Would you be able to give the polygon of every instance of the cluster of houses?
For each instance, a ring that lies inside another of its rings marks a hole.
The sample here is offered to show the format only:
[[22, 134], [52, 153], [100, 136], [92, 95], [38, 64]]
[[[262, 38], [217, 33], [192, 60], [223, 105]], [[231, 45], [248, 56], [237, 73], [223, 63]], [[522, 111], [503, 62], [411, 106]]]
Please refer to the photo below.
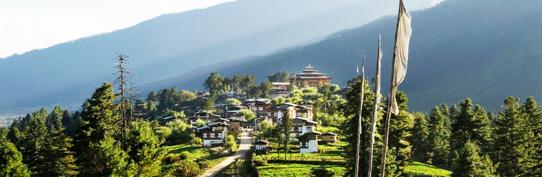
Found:
[[[203, 111], [196, 112], [188, 118], [189, 123], [195, 128], [197, 133], [203, 140], [203, 146], [208, 147], [219, 146], [223, 145], [228, 133], [237, 133], [241, 131], [245, 128], [249, 128], [259, 129], [262, 122], [266, 121], [269, 125], [277, 125], [281, 123], [283, 119], [292, 119], [291, 132], [292, 136], [296, 137], [300, 144], [300, 153], [310, 153], [318, 151], [318, 141], [329, 142], [335, 142], [337, 134], [331, 133], [327, 133], [323, 134], [315, 130], [318, 123], [314, 121], [314, 117], [313, 106], [308, 104], [301, 104], [285, 103], [277, 105], [273, 105], [270, 99], [261, 98], [247, 99], [239, 98], [243, 101], [243, 105], [216, 105], [216, 112], [211, 113]], [[288, 80], [291, 82], [272, 82], [273, 87], [270, 93], [271, 98], [285, 97], [290, 95], [289, 89], [290, 85], [294, 84], [299, 87], [309, 86], [314, 87], [318, 87], [330, 83], [332, 78], [323, 73], [320, 73], [313, 67], [309, 65], [300, 73], [294, 75]], [[256, 116], [254, 122], [248, 122], [239, 112], [244, 109], [248, 109], [254, 112]], [[263, 151], [268, 150], [267, 141], [258, 139], [255, 143], [256, 150]], [[204, 126], [197, 125], [201, 121], [205, 122]]]

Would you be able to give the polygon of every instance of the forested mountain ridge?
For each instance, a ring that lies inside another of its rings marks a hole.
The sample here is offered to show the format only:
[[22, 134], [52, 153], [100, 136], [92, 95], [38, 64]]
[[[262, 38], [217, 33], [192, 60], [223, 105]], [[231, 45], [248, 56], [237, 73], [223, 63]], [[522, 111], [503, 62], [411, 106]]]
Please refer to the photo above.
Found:
[[[523, 1], [519, 3], [506, 0], [487, 1], [479, 0], [448, 0], [428, 10], [412, 13], [413, 33], [411, 41], [409, 68], [406, 80], [399, 89], [406, 91], [411, 99], [411, 109], [428, 111], [433, 105], [441, 103], [454, 103], [468, 96], [495, 111], [502, 103], [501, 98], [511, 95], [522, 97], [532, 96], [541, 97], [542, 80], [539, 76], [542, 70], [542, 33], [538, 30], [542, 28], [542, 16], [539, 12], [542, 2], [534, 0]], [[241, 60], [236, 63], [232, 63], [207, 70], [196, 70], [200, 74], [184, 75], [154, 84], [162, 87], [169, 86], [177, 86], [185, 88], [201, 88], [201, 80], [207, 76], [209, 72], [216, 71], [226, 75], [236, 73], [253, 73], [260, 79], [277, 71], [299, 72], [304, 66], [311, 64], [321, 71], [330, 74], [336, 83], [343, 85], [355, 75], [355, 65], [361, 63], [362, 56], [366, 55], [368, 74], [373, 76], [378, 34], [382, 33], [384, 54], [383, 65], [383, 90], [386, 91], [389, 84], [389, 65], [392, 55], [393, 40], [396, 17], [386, 17], [361, 27], [337, 33], [320, 42], [283, 51], [272, 55]]]
[[[391, 4], [396, 4], [394, 0], [375, 1], [342, 0], [338, 1], [318, 0], [240, 0], [204, 9], [165, 15], [143, 22], [132, 27], [68, 42], [43, 49], [31, 51], [20, 55], [16, 55], [0, 60], [0, 113], [22, 113], [38, 107], [60, 104], [72, 108], [77, 108], [89, 92], [103, 81], [114, 81], [115, 56], [122, 53], [130, 56], [129, 63], [135, 74], [134, 83], [139, 85], [185, 73], [195, 68], [243, 57], [268, 54], [280, 49], [315, 41], [335, 32], [363, 24], [387, 14], [393, 14], [395, 7]], [[433, 1], [413, 0], [417, 8], [429, 7]]]

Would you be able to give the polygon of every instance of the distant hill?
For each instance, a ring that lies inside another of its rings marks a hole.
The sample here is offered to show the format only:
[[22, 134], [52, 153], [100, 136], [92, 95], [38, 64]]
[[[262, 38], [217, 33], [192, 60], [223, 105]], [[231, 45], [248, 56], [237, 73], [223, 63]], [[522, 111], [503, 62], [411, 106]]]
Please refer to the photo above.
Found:
[[[540, 10], [542, 1], [536, 0], [515, 1], [505, 0], [447, 0], [430, 9], [412, 13], [413, 23], [413, 32], [408, 74], [405, 83], [399, 88], [409, 95], [412, 109], [426, 111], [436, 104], [445, 103], [455, 103], [467, 97], [472, 97], [475, 102], [482, 104], [491, 110], [497, 110], [506, 96], [512, 95], [520, 97], [535, 96], [542, 99], [542, 31], [542, 14]], [[217, 71], [226, 75], [237, 73], [253, 73], [260, 79], [277, 71], [299, 72], [306, 64], [311, 64], [321, 71], [329, 74], [334, 78], [334, 82], [344, 85], [347, 81], [355, 76], [355, 65], [360, 63], [363, 55], [367, 57], [368, 74], [373, 75], [377, 43], [377, 35], [382, 32], [384, 53], [383, 72], [383, 90], [386, 95], [389, 82], [389, 74], [396, 17], [386, 17], [361, 27], [337, 33], [317, 43], [289, 49], [268, 56], [242, 59], [236, 62], [229, 62], [206, 69], [198, 69], [190, 74], [182, 75], [148, 85], [148, 88], [175, 86], [183, 88], [201, 88], [202, 80], [212, 71]], [[409, 4], [406, 0], [407, 9]]]
[[[244, 57], [270, 54], [278, 50], [321, 40], [324, 37], [338, 31], [368, 23], [377, 18], [394, 13], [395, 0], [384, 0], [380, 1], [364, 0], [239, 0], [204, 9], [165, 15], [143, 22], [132, 27], [104, 34], [96, 35], [38, 50], [16, 55], [0, 60], [0, 113], [23, 113], [39, 107], [60, 104], [66, 107], [78, 107], [102, 81], [113, 81], [115, 56], [122, 52], [130, 56], [130, 65], [135, 74], [135, 84], [139, 85], [172, 77], [192, 70], [196, 68]], [[412, 0], [417, 8], [429, 7], [433, 1], [421, 0]]]

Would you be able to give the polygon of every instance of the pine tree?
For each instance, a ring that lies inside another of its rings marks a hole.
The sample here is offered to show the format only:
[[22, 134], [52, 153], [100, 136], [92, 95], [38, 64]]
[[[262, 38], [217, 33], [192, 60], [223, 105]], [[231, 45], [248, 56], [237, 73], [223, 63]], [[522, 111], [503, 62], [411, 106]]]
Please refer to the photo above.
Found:
[[429, 124], [430, 133], [428, 137], [429, 150], [432, 157], [432, 164], [441, 167], [445, 168], [449, 168], [451, 160], [450, 161], [451, 156], [450, 155], [451, 125], [449, 117], [442, 113], [442, 109], [447, 110], [445, 106], [439, 107], [434, 107], [431, 112]]
[[478, 105], [474, 105], [469, 97], [459, 104], [459, 109], [457, 112], [454, 110], [450, 113], [455, 116], [453, 120], [452, 127], [452, 141], [451, 146], [453, 151], [459, 150], [468, 140], [470, 140], [475, 143], [482, 148], [483, 154], [487, 153], [490, 148], [491, 136], [492, 131], [491, 126], [491, 122], [486, 111], [482, 107]]
[[30, 172], [25, 164], [23, 163], [22, 154], [17, 150], [16, 146], [7, 139], [3, 137], [0, 137], [0, 176], [9, 177], [30, 177]]
[[496, 128], [494, 136], [495, 142], [493, 152], [493, 157], [496, 163], [499, 163], [498, 172], [501, 176], [520, 176], [525, 175], [528, 171], [530, 157], [534, 152], [534, 133], [528, 129], [529, 122], [528, 115], [523, 112], [518, 98], [508, 97], [504, 102], [504, 110], [502, 110], [496, 118], [495, 123]]
[[479, 147], [474, 143], [467, 139], [467, 142], [459, 149], [458, 154], [458, 158], [454, 159], [454, 163], [452, 177], [495, 177], [499, 175], [494, 174], [496, 170], [492, 162], [488, 156], [481, 156]]
[[56, 106], [49, 116], [48, 122], [49, 132], [47, 140], [44, 144], [43, 153], [45, 157], [43, 166], [45, 171], [41, 173], [47, 176], [74, 176], [78, 174], [77, 168], [76, 161], [74, 154], [71, 150], [72, 146], [72, 139], [64, 133], [65, 129], [62, 123], [63, 112], [60, 106]]
[[[120, 122], [119, 116], [115, 114], [115, 106], [113, 103], [115, 99], [112, 85], [108, 83], [104, 83], [101, 87], [96, 90], [90, 99], [87, 100], [82, 109], [80, 126], [76, 133], [75, 146], [77, 157], [77, 163], [80, 169], [80, 174], [83, 176], [104, 176], [100, 174], [108, 174], [113, 170], [108, 167], [112, 163], [107, 158], [108, 153], [112, 153], [121, 154], [125, 152], [104, 152], [100, 149], [96, 149], [102, 146], [114, 146], [114, 141], [113, 137], [118, 129], [116, 125]], [[110, 137], [109, 140], [104, 141], [104, 137]], [[118, 150], [112, 147], [108, 150]], [[100, 156], [97, 155], [101, 152]]]
[[408, 140], [412, 133], [411, 131], [414, 125], [414, 119], [412, 115], [408, 111], [408, 99], [407, 95], [403, 92], [397, 92], [396, 97], [397, 102], [400, 111], [398, 115], [392, 115], [390, 122], [389, 148], [395, 156], [395, 161], [400, 164], [397, 166], [396, 173], [397, 175], [401, 175], [401, 173], [411, 153], [411, 144]]
[[116, 141], [111, 135], [107, 134], [103, 139], [97, 142], [90, 142], [88, 149], [88, 152], [92, 154], [92, 158], [85, 164], [89, 166], [82, 166], [81, 176], [107, 176], [118, 177], [135, 176], [137, 167], [130, 159], [128, 155], [125, 151], [121, 149], [120, 144], [116, 143]]
[[45, 163], [44, 144], [46, 143], [48, 136], [48, 131], [45, 123], [48, 114], [46, 110], [42, 108], [41, 110], [36, 112], [32, 113], [32, 117], [30, 122], [28, 126], [23, 133], [23, 137], [21, 140], [19, 148], [23, 156], [23, 162], [27, 165], [33, 176], [43, 176], [43, 172], [47, 170], [43, 163]]
[[432, 160], [430, 155], [430, 151], [429, 136], [431, 132], [429, 128], [429, 123], [428, 116], [423, 113], [418, 112], [413, 114], [414, 116], [414, 126], [412, 129], [412, 136], [410, 137], [410, 141], [411, 141], [413, 145], [412, 150], [413, 158], [418, 161], [427, 162], [431, 163]]
[[533, 154], [530, 157], [530, 161], [528, 165], [527, 176], [542, 176], [542, 111], [537, 103], [535, 98], [529, 96], [522, 107], [522, 112], [528, 116], [528, 130], [532, 132], [534, 137], [532, 143], [534, 150]]
[[132, 123], [132, 128], [128, 131], [127, 138], [127, 142], [128, 148], [127, 152], [131, 159], [137, 166], [137, 174], [140, 176], [147, 176], [151, 177], [160, 175], [161, 170], [162, 160], [167, 152], [161, 147], [161, 141], [155, 134], [149, 122], [141, 121], [137, 121]]

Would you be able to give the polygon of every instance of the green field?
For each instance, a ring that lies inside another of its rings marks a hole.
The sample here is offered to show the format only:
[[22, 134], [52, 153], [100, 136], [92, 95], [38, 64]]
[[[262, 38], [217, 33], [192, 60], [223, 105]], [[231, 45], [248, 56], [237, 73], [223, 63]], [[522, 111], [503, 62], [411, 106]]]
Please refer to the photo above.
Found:
[[[257, 167], [258, 170], [261, 177], [307, 177], [310, 173], [312, 168], [320, 167], [320, 165], [304, 164], [286, 163], [288, 164], [279, 163], [270, 164], [265, 166], [261, 166]], [[345, 167], [336, 165], [326, 165], [325, 168], [327, 168], [335, 173], [334, 177], [338, 177], [343, 176], [345, 171]]]
[[450, 177], [452, 172], [430, 165], [418, 162], [413, 162], [406, 166], [404, 170], [406, 174], [407, 173], [415, 175], [422, 175], [438, 177]]
[[218, 164], [226, 158], [228, 157], [226, 156], [220, 156], [214, 155], [207, 149], [200, 146], [197, 146], [189, 144], [182, 144], [178, 145], [168, 146], [165, 147], [168, 152], [168, 156], [173, 157], [178, 157], [182, 154], [184, 153], [188, 155], [187, 159], [184, 160], [197, 161], [202, 161], [206, 164], [206, 168], [202, 169], [203, 170], [210, 168], [217, 165]]

